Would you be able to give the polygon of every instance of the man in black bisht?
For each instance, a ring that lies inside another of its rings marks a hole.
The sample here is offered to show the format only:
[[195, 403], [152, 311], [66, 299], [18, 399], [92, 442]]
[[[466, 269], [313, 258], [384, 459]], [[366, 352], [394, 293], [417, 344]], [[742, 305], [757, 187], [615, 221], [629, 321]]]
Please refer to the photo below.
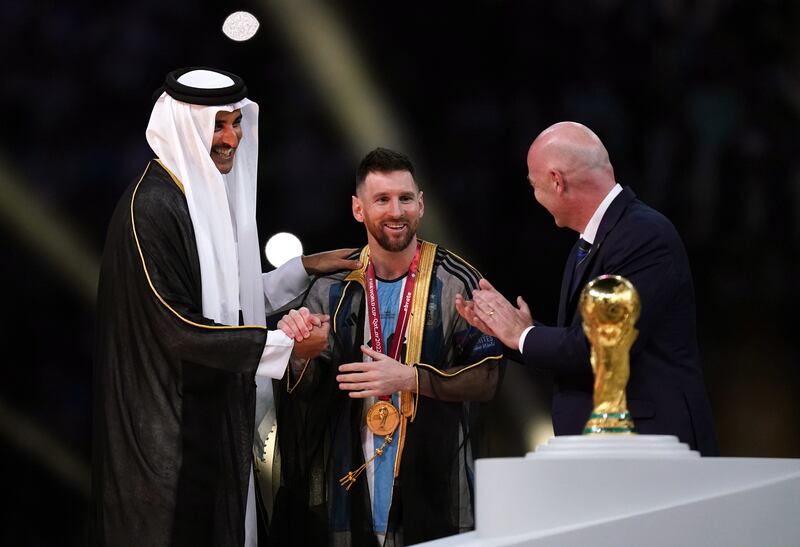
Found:
[[[315, 359], [294, 359], [280, 384], [278, 411], [281, 476], [270, 530], [275, 543], [282, 546], [400, 547], [465, 532], [474, 528], [472, 425], [476, 402], [492, 399], [500, 382], [502, 347], [499, 341], [473, 328], [459, 316], [453, 304], [456, 293], [471, 294], [482, 277], [468, 262], [440, 246], [417, 238], [417, 229], [424, 213], [423, 194], [416, 182], [412, 163], [404, 154], [379, 147], [365, 156], [358, 168], [352, 206], [353, 217], [365, 226], [367, 245], [361, 249], [361, 269], [317, 277], [303, 302], [312, 311], [330, 316], [329, 347]], [[292, 328], [286, 318], [277, 325]]]
[[210, 69], [180, 69], [169, 74], [157, 97], [145, 136], [158, 158], [150, 162], [139, 179], [126, 190], [110, 222], [100, 275], [94, 381], [92, 545], [181, 545], [248, 546], [257, 544], [251, 449], [255, 422], [256, 378], [263, 377], [258, 396], [272, 405], [271, 379], [283, 376], [290, 353], [318, 352], [327, 339], [327, 324], [317, 320], [309, 342], [293, 350], [293, 341], [279, 331], [266, 331], [265, 316], [291, 304], [306, 289], [309, 274], [354, 267], [344, 250], [295, 259], [269, 275], [262, 274], [255, 218], [258, 106], [246, 98], [247, 90], [239, 76]]

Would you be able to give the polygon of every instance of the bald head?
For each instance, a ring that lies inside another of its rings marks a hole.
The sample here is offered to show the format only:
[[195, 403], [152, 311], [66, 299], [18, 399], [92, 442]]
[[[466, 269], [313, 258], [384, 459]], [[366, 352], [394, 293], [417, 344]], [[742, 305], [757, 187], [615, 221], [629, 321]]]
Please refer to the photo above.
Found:
[[554, 217], [558, 225], [568, 227], [581, 232], [598, 205], [615, 184], [613, 168], [610, 163], [607, 151], [598, 136], [587, 127], [575, 122], [559, 122], [547, 128], [534, 140], [527, 154], [528, 178], [534, 189], [536, 198]]
[[613, 170], [609, 160], [608, 153], [598, 136], [587, 127], [575, 122], [559, 122], [547, 128], [535, 139], [528, 152], [528, 161], [533, 160], [546, 166], [551, 169], [557, 169], [561, 172], [571, 174], [588, 170], [592, 171], [597, 170], [613, 179]]

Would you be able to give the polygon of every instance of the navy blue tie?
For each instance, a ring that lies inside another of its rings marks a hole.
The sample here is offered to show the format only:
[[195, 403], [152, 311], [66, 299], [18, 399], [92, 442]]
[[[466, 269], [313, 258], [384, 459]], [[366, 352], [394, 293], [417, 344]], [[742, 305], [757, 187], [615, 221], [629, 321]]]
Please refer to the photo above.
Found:
[[576, 250], [576, 258], [571, 285], [571, 291], [575, 287], [578, 282], [580, 277], [579, 270], [580, 265], [584, 260], [588, 254], [591, 248], [591, 244], [581, 238], [578, 243], [578, 246]]
[[576, 259], [575, 268], [577, 268], [586, 257], [589, 252], [591, 248], [591, 244], [582, 238], [578, 241], [578, 246], [576, 250]]

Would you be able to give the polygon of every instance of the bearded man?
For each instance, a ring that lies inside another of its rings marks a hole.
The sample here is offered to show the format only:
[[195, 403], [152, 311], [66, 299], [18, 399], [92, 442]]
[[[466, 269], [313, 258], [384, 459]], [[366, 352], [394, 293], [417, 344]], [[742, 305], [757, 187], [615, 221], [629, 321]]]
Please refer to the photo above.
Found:
[[291, 303], [308, 286], [307, 274], [353, 267], [355, 263], [342, 258], [351, 251], [324, 253], [292, 261], [271, 275], [262, 275], [255, 217], [258, 138], [258, 106], [246, 98], [247, 89], [239, 76], [213, 69], [190, 68], [171, 71], [157, 97], [146, 132], [147, 140], [157, 157], [122, 197], [109, 226], [99, 282], [94, 380], [92, 545], [137, 546], [251, 546], [257, 543], [251, 448], [255, 422], [256, 374], [265, 378], [262, 396], [271, 404], [271, 378], [281, 378], [292, 350], [298, 357], [323, 348], [328, 330], [322, 319], [304, 314], [317, 327], [301, 348], [280, 331], [266, 331], [265, 316]]
[[[366, 155], [358, 168], [351, 212], [365, 226], [368, 243], [359, 254], [361, 269], [316, 278], [303, 304], [312, 312], [330, 316], [329, 346], [317, 359], [292, 359], [278, 407], [281, 478], [270, 534], [279, 545], [406, 545], [455, 534], [473, 529], [472, 458], [469, 424], [469, 401], [487, 401], [497, 389], [502, 346], [497, 340], [470, 326], [454, 309], [455, 295], [475, 289], [481, 276], [469, 263], [443, 248], [418, 238], [416, 232], [424, 211], [423, 195], [414, 178], [414, 167], [405, 155], [380, 147]], [[289, 335], [300, 335], [304, 323], [295, 311], [278, 323]]]

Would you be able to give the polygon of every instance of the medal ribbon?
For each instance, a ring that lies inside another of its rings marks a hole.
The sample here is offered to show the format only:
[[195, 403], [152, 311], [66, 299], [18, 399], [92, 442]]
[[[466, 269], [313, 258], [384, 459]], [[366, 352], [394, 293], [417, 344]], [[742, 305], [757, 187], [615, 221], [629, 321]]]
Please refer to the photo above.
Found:
[[[420, 255], [421, 244], [418, 243], [414, 257], [409, 268], [401, 300], [401, 304], [394, 333], [394, 337], [388, 353], [384, 351], [383, 339], [376, 283], [376, 276], [371, 258], [368, 264], [365, 277], [366, 286], [367, 310], [369, 317], [369, 322], [372, 345], [373, 350], [387, 355], [393, 359], [399, 361], [402, 346], [410, 318], [411, 306], [415, 281]], [[379, 400], [390, 400], [391, 395], [379, 396]]]
[[[393, 340], [388, 355], [384, 350], [383, 338], [377, 292], [377, 283], [372, 260], [368, 261], [365, 276], [365, 289], [366, 305], [369, 316], [370, 333], [373, 350], [385, 354], [398, 361], [411, 315], [411, 307], [416, 276], [421, 253], [421, 242], [418, 242], [415, 254], [410, 265], [404, 287]], [[339, 481], [340, 485], [349, 491], [359, 476], [374, 459], [383, 455], [385, 447], [393, 441], [394, 430], [385, 436], [381, 446], [375, 449], [375, 453], [371, 458], [356, 469], [347, 473]], [[391, 394], [378, 397], [382, 401], [391, 401]], [[401, 438], [404, 425], [404, 418], [400, 418]]]

